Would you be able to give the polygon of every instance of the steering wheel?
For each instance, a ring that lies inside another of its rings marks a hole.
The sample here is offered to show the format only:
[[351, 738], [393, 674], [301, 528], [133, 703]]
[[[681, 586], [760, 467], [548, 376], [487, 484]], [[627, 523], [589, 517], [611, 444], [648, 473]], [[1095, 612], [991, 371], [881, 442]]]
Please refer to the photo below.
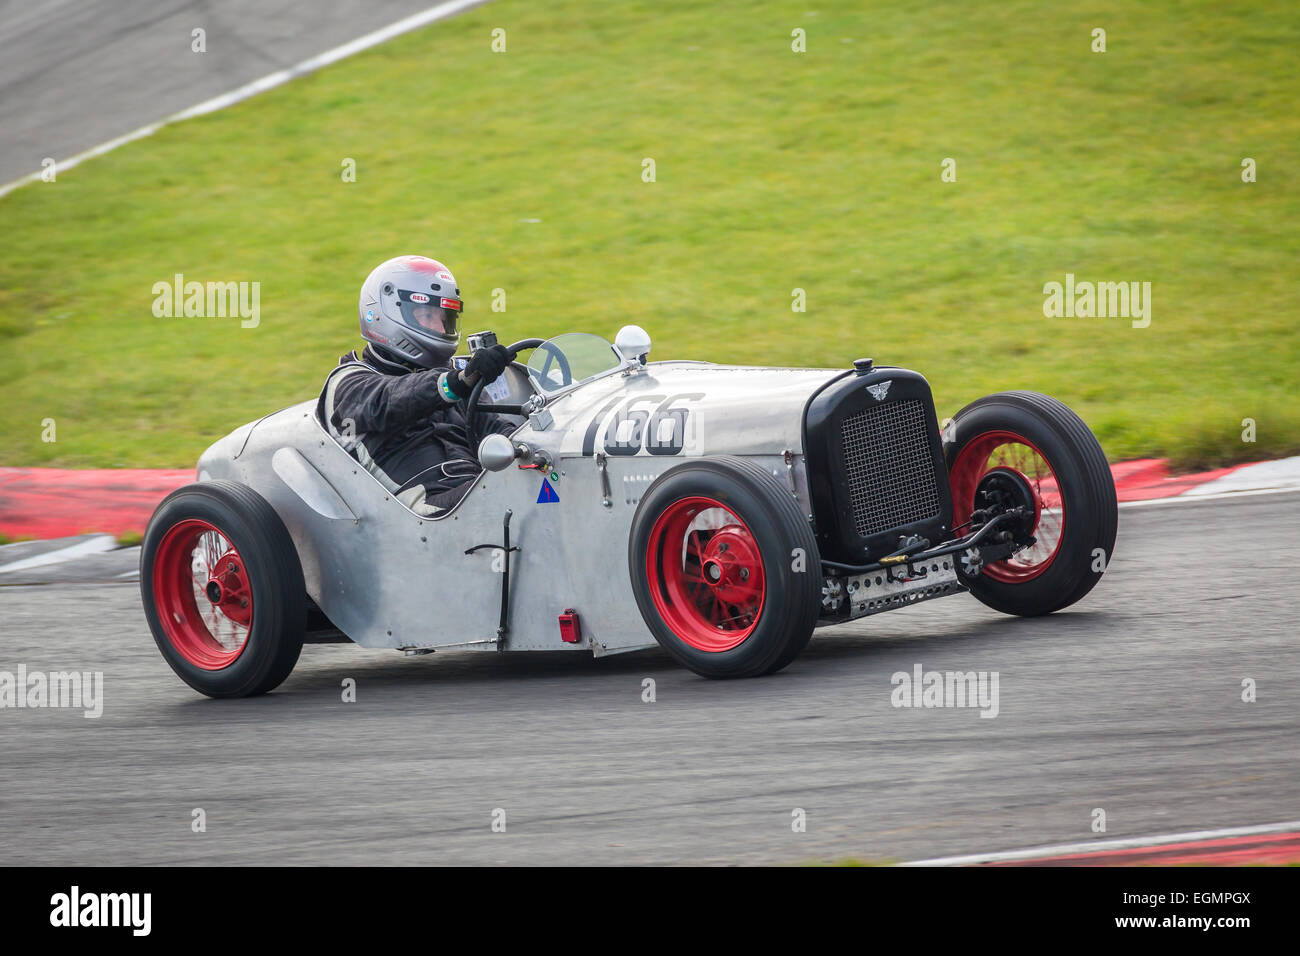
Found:
[[546, 340], [540, 346], [547, 352], [547, 356], [537, 377], [545, 384], [549, 384], [549, 372], [553, 363], [557, 363], [561, 374], [561, 381], [556, 387], [565, 387], [573, 382], [572, 372], [567, 357], [559, 347]]
[[[572, 382], [572, 376], [568, 361], [561, 349], [548, 341], [538, 338], [531, 338], [518, 341], [507, 347], [512, 356], [520, 351], [542, 347], [549, 353], [545, 365], [548, 370], [553, 359], [557, 359], [565, 384]], [[475, 384], [466, 402], [465, 412], [467, 440], [473, 455], [477, 456], [478, 446], [483, 436], [479, 435], [478, 420], [478, 411], [482, 390], [487, 383], [481, 378]]]

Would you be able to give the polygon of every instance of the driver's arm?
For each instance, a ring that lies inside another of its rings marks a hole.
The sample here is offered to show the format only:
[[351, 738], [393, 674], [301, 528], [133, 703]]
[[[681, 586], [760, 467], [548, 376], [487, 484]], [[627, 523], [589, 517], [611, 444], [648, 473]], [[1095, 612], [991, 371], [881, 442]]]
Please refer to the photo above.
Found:
[[332, 393], [332, 407], [326, 409], [333, 423], [340, 428], [350, 419], [355, 433], [385, 433], [402, 431], [437, 411], [443, 410], [454, 403], [443, 395], [439, 381], [443, 370], [416, 371], [398, 377], [366, 369], [358, 368], [337, 374]]
[[351, 419], [353, 433], [403, 431], [425, 418], [469, 396], [480, 375], [491, 381], [500, 375], [510, 360], [510, 353], [504, 345], [476, 351], [464, 370], [423, 370], [397, 376], [386, 375], [363, 367], [350, 367], [337, 372], [326, 388], [326, 416], [336, 428], [343, 429], [345, 421]]

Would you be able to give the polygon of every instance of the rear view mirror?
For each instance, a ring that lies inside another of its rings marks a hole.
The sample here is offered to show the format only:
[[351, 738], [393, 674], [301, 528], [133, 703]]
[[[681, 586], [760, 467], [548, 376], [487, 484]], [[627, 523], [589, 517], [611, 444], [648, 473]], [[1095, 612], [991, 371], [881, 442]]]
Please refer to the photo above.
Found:
[[497, 472], [509, 467], [515, 460], [517, 456], [516, 448], [509, 438], [500, 434], [492, 434], [483, 438], [479, 445], [478, 452], [478, 458], [482, 467], [488, 471]]

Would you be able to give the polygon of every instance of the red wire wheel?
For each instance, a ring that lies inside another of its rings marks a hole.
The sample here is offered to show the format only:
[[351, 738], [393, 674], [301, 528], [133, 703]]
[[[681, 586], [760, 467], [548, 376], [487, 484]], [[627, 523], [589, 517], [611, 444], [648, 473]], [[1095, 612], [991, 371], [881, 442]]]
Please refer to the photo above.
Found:
[[159, 622], [172, 646], [187, 662], [204, 670], [221, 670], [237, 660], [247, 644], [254, 614], [253, 597], [243, 559], [227, 537], [214, 525], [201, 519], [186, 519], [170, 527], [160, 541], [154, 558], [152, 584]]
[[773, 674], [794, 661], [807, 645], [821, 612], [822, 578], [814, 530], [785, 483], [754, 461], [732, 456], [718, 456], [682, 461], [659, 475], [640, 498], [628, 538], [628, 565], [633, 594], [649, 632], [674, 659], [703, 677], [720, 680]]
[[765, 567], [756, 538], [744, 521], [715, 498], [694, 496], [677, 500], [663, 509], [651, 529], [645, 557], [650, 596], [661, 618], [681, 640], [697, 650], [714, 653], [727, 651], [742, 644], [754, 631], [763, 612], [766, 587]]
[[1036, 542], [1007, 559], [984, 566], [983, 574], [1005, 583], [1022, 583], [1036, 578], [1049, 568], [1059, 552], [1065, 531], [1066, 511], [1058, 479], [1048, 459], [1032, 441], [1012, 431], [998, 430], [979, 434], [962, 448], [950, 471], [955, 526], [959, 528], [970, 520], [981, 481], [996, 471], [1013, 473], [1023, 481], [1033, 499], [1034, 513], [1030, 532]]
[[251, 487], [231, 481], [214, 480], [185, 485], [162, 500], [146, 528], [141, 548], [140, 585], [143, 610], [156, 645], [169, 666], [187, 685], [212, 698], [251, 697], [274, 689], [290, 674], [301, 650], [307, 618], [306, 585], [294, 541], [274, 508]]
[[949, 473], [955, 532], [964, 534], [975, 510], [1023, 508], [1026, 516], [1008, 529], [1019, 543], [1034, 541], [1004, 560], [986, 564], [978, 575], [962, 577], [971, 595], [986, 605], [1004, 613], [1030, 617], [1053, 613], [1077, 602], [1099, 582], [1113, 555], [1117, 526], [1117, 503], [1113, 477], [1101, 447], [1085, 423], [1065, 405], [1049, 396], [1027, 391], [1007, 391], [979, 398], [959, 411], [945, 433], [945, 459]]

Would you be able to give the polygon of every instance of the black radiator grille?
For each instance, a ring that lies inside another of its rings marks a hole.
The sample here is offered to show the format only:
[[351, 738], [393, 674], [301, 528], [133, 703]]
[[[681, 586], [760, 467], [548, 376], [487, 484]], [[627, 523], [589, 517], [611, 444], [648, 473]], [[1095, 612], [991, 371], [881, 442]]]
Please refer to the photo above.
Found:
[[842, 423], [842, 438], [847, 481], [856, 533], [863, 537], [937, 516], [941, 509], [932, 450], [927, 432], [927, 405], [917, 399], [875, 405], [848, 416]]

